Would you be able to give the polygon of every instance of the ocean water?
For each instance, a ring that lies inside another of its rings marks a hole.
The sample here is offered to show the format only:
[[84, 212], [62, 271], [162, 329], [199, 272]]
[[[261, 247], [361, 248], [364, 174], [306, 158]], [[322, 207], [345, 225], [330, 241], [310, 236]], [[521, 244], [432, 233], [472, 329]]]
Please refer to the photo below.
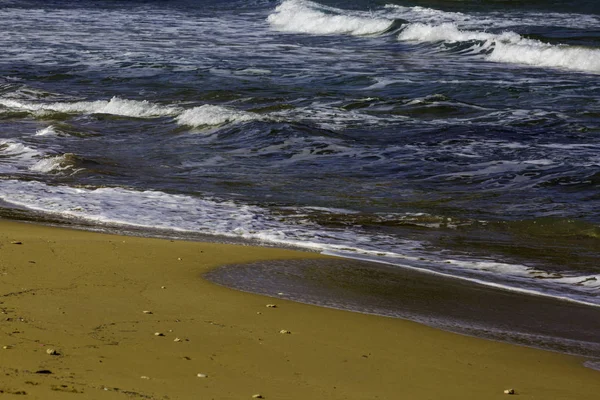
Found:
[[455, 277], [505, 289], [600, 306], [600, 3], [594, 0], [474, 1], [428, 0], [320, 0], [22, 1], [0, 0], [0, 208], [5, 217], [52, 218], [99, 228], [134, 228], [171, 234], [248, 240], [269, 245], [284, 245]]

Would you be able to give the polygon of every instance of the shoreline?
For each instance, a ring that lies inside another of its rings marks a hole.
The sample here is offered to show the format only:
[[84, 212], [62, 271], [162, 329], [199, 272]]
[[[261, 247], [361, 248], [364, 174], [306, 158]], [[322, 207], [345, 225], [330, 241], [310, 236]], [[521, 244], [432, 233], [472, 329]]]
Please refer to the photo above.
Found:
[[[330, 258], [318, 254], [284, 249], [123, 236], [0, 220], [0, 297], [2, 352], [1, 372], [5, 374], [0, 389], [4, 394], [26, 392], [29, 398], [51, 399], [64, 397], [66, 391], [84, 398], [204, 398], [227, 399], [251, 398], [255, 394], [274, 399], [328, 398], [337, 399], [392, 398], [399, 396], [417, 399], [491, 399], [505, 396], [503, 391], [512, 387], [524, 399], [595, 399], [600, 388], [599, 372], [582, 366], [587, 359], [441, 331], [410, 321], [330, 309], [225, 288], [200, 278], [202, 274], [224, 264], [243, 264], [273, 260], [325, 260]], [[57, 355], [46, 353], [56, 349]], [[275, 302], [275, 308], [265, 306]]]
[[600, 311], [597, 307], [547, 296], [523, 293], [415, 269], [405, 269], [378, 263], [339, 258], [260, 262], [240, 265], [225, 265], [210, 271], [204, 275], [206, 279], [229, 288], [336, 309], [409, 320], [446, 331], [536, 348], [587, 357], [600, 361]]

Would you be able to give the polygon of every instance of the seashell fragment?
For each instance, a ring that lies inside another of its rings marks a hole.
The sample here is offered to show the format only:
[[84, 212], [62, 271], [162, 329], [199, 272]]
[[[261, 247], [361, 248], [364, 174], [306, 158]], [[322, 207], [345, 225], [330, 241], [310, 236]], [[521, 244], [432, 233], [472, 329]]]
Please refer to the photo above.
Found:
[[59, 352], [57, 350], [50, 348], [46, 350], [46, 353], [50, 355], [59, 355]]
[[515, 392], [514, 389], [506, 389], [505, 391], [504, 389], [504, 394], [512, 395], [516, 393]]
[[291, 334], [291, 331], [283, 329], [278, 333], [283, 334]]
[[183, 340], [179, 338], [176, 338], [175, 337], [174, 342], [180, 342]]
[[266, 307], [269, 308], [277, 308], [277, 305], [275, 304], [267, 304]]

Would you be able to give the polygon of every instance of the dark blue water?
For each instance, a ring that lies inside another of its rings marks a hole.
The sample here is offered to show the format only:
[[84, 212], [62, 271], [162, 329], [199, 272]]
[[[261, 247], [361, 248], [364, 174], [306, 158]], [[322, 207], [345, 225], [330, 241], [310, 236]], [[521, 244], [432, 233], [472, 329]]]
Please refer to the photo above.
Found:
[[4, 54], [0, 62], [0, 198], [5, 216], [50, 217], [108, 227], [129, 227], [245, 239], [278, 245], [290, 245], [349, 257], [380, 261], [403, 267], [426, 269], [491, 285], [600, 305], [600, 6], [594, 1], [343, 1], [77, 1], [0, 1], [0, 44]]

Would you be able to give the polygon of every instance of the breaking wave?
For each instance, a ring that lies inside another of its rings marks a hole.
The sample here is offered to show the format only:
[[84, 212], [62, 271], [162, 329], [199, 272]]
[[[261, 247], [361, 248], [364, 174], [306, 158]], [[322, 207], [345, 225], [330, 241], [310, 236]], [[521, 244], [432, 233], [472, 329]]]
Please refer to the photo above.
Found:
[[398, 34], [398, 39], [402, 41], [455, 43], [466, 42], [472, 42], [466, 52], [483, 55], [489, 61], [520, 64], [543, 67], [559, 68], [600, 74], [600, 50], [583, 47], [579, 47], [564, 45], [551, 45], [537, 40], [525, 38], [514, 32], [509, 31], [496, 34], [485, 32], [460, 29], [455, 23], [445, 23], [438, 25], [434, 25], [423, 23], [410, 23]]
[[204, 105], [184, 111], [175, 119], [180, 125], [193, 126], [213, 126], [236, 122], [244, 122], [261, 119], [259, 114], [248, 112], [235, 110], [224, 107], [211, 105]]
[[44, 173], [58, 173], [63, 172], [75, 173], [84, 169], [82, 168], [78, 168], [79, 161], [78, 157], [71, 153], [68, 153], [60, 155], [43, 158], [30, 167], [29, 170], [33, 172]]
[[[113, 97], [108, 101], [60, 102], [50, 103], [22, 101], [12, 99], [0, 98], [0, 106], [10, 109], [30, 112], [36, 115], [43, 116], [54, 113], [79, 114], [106, 114], [134, 118], [144, 118], [173, 117], [178, 124], [188, 126], [215, 126], [230, 123], [238, 123], [261, 119], [260, 114], [237, 110], [226, 107], [208, 104], [185, 110], [183, 107], [154, 104], [146, 100], [129, 100]], [[55, 136], [60, 134], [53, 125], [37, 131], [35, 136]]]
[[319, 35], [347, 34], [352, 35], [371, 35], [386, 32], [393, 24], [393, 20], [370, 16], [366, 13], [357, 13], [353, 14], [335, 8], [323, 6], [314, 2], [303, 0], [284, 0], [267, 19], [273, 28], [285, 32], [305, 33]]

